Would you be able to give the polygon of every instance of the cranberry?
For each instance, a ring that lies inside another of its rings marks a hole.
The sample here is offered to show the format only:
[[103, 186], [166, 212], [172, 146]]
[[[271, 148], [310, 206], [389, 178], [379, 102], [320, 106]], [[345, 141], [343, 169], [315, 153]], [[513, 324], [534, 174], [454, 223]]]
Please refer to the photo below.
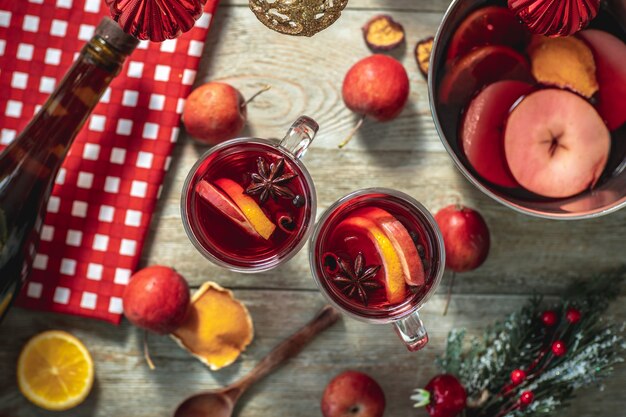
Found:
[[519, 401], [522, 406], [527, 406], [529, 405], [533, 402], [534, 398], [534, 393], [531, 391], [524, 391], [520, 396]]
[[522, 383], [526, 378], [526, 372], [520, 369], [517, 369], [511, 372], [511, 379], [512, 383], [516, 386]]
[[550, 327], [554, 326], [557, 322], [558, 317], [557, 316], [556, 312], [552, 311], [553, 310], [550, 310], [543, 312], [541, 316], [541, 319], [543, 323], [546, 327]]
[[568, 308], [567, 312], [566, 313], [566, 318], [569, 323], [574, 324], [580, 321], [582, 315], [580, 311], [580, 310], [573, 308]]
[[558, 357], [562, 356], [566, 354], [567, 350], [565, 343], [562, 341], [558, 340], [553, 343], [551, 348], [554, 355]]

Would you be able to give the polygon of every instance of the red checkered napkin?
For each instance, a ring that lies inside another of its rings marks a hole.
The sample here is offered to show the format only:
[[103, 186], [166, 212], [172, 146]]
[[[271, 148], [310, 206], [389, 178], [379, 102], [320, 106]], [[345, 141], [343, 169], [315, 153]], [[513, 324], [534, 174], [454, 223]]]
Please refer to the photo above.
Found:
[[[33, 272], [18, 301], [24, 307], [96, 318], [119, 323], [122, 311], [121, 296], [131, 274], [137, 265], [165, 172], [170, 164], [170, 153], [179, 131], [178, 126], [183, 104], [194, 80], [211, 18], [218, 1], [209, 0], [204, 14], [193, 29], [177, 39], [159, 43], [142, 42], [128, 59], [120, 75], [114, 80], [75, 141], [57, 178], [41, 233], [41, 243], [33, 264]], [[109, 14], [102, 0], [8, 0], [0, 2], [0, 149], [10, 143], [44, 102], [73, 62], [79, 50], [91, 37], [102, 16]]]

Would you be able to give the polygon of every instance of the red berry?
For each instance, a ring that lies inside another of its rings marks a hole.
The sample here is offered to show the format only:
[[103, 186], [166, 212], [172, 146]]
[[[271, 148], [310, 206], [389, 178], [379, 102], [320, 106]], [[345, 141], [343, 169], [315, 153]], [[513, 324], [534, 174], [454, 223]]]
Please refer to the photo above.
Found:
[[541, 319], [543, 323], [546, 327], [550, 327], [554, 326], [557, 322], [557, 315], [554, 311], [550, 310], [542, 313], [541, 318]]
[[521, 405], [526, 406], [530, 405], [533, 402], [534, 398], [534, 393], [531, 391], [525, 391], [521, 393], [519, 400]]
[[512, 371], [510, 376], [512, 382], [515, 386], [521, 384], [526, 378], [526, 372], [520, 369], [515, 369], [517, 370]]
[[426, 385], [425, 390], [430, 393], [430, 403], [425, 407], [431, 417], [454, 417], [458, 414], [465, 408], [467, 396], [464, 388], [455, 376], [448, 374], [443, 374], [435, 377]]
[[558, 357], [562, 356], [566, 354], [567, 350], [565, 343], [562, 341], [558, 340], [553, 343], [551, 348], [554, 355]]
[[569, 323], [574, 324], [581, 320], [581, 313], [578, 309], [572, 308], [568, 308], [567, 312], [566, 313], [566, 318]]

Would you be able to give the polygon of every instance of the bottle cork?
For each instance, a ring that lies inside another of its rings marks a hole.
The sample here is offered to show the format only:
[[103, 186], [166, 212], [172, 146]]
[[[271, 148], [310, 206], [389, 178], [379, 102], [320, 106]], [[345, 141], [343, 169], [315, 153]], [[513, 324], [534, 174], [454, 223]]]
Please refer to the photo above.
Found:
[[100, 22], [95, 31], [95, 35], [100, 37], [108, 44], [122, 54], [127, 55], [131, 53], [139, 43], [139, 40], [131, 35], [124, 32], [117, 22], [108, 17], [104, 17]]

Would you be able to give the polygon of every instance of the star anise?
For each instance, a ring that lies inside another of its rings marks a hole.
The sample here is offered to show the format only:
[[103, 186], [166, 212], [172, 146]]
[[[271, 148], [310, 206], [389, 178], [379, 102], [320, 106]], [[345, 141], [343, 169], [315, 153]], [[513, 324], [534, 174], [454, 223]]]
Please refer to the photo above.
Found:
[[349, 297], [357, 296], [366, 307], [368, 302], [367, 289], [377, 289], [382, 287], [382, 283], [373, 279], [382, 266], [378, 265], [370, 266], [365, 266], [365, 259], [363, 254], [359, 252], [352, 266], [347, 261], [338, 256], [338, 265], [339, 269], [336, 276], [332, 278], [335, 283], [342, 286], [341, 290]]
[[261, 203], [265, 203], [270, 196], [275, 200], [279, 197], [291, 199], [295, 198], [295, 194], [284, 185], [297, 176], [297, 174], [293, 173], [283, 175], [285, 161], [284, 158], [279, 158], [268, 166], [267, 161], [260, 156], [257, 160], [258, 173], [251, 173], [252, 182], [245, 191], [245, 194], [252, 195], [259, 195], [259, 199]]

